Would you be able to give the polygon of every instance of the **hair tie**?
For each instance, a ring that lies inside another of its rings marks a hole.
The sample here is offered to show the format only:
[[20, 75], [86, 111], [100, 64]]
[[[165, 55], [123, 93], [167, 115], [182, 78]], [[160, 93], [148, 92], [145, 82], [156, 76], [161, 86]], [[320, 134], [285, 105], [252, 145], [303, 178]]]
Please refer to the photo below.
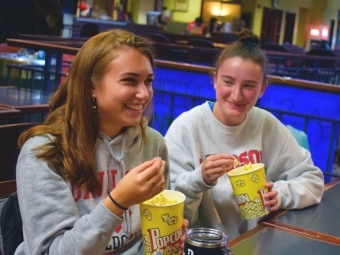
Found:
[[116, 206], [125, 211], [129, 209], [125, 207], [124, 207], [114, 200], [111, 195], [109, 191], [108, 194], [108, 195], [110, 199]]
[[248, 45], [257, 46], [257, 44], [253, 42], [243, 42]]

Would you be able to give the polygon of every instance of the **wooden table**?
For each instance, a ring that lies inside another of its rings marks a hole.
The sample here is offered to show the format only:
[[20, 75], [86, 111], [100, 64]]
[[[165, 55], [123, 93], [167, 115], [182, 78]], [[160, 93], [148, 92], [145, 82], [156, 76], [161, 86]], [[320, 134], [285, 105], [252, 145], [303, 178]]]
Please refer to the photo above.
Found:
[[0, 120], [6, 120], [10, 121], [15, 120], [19, 120], [21, 119], [23, 115], [22, 111], [14, 109], [10, 109], [6, 107], [0, 107]]
[[326, 255], [340, 254], [340, 223], [338, 218], [340, 207], [340, 200], [337, 198], [340, 193], [340, 179], [326, 185], [324, 196], [319, 204], [302, 209], [292, 210], [282, 210], [272, 213], [260, 221], [257, 227], [247, 232], [228, 242], [227, 247], [232, 251], [234, 255], [241, 255], [245, 254], [250, 255], [287, 255], [285, 254], [294, 255], [308, 254], [319, 255]]
[[[214, 42], [212, 42], [213, 44], [216, 48], [220, 48], [222, 49], [227, 47], [227, 44], [220, 43]], [[186, 40], [176, 40], [175, 43], [179, 44], [188, 45], [188, 41]]]
[[252, 230], [228, 242], [227, 247], [232, 251], [234, 255], [302, 255], [306, 254], [321, 255], [326, 255], [340, 254], [340, 246], [335, 244], [329, 243], [323, 240], [316, 238], [312, 238], [306, 237], [288, 229], [282, 229], [269, 226], [260, 225]]
[[25, 114], [36, 113], [47, 113], [49, 110], [49, 105], [48, 103], [53, 93], [44, 92], [39, 90], [28, 90], [23, 88], [19, 89], [15, 87], [6, 86], [2, 86], [0, 89], [0, 107], [5, 108], [12, 110], [18, 110]]
[[[282, 229], [288, 229], [306, 236], [312, 237], [316, 237], [319, 239], [327, 240], [327, 242], [340, 245], [340, 223], [339, 219], [340, 211], [340, 201], [339, 197], [340, 191], [340, 180], [337, 180], [326, 186], [326, 190], [320, 203], [303, 209], [295, 210], [287, 210], [277, 214], [270, 215], [259, 222], [261, 225], [270, 226]], [[327, 255], [332, 253], [323, 253]], [[340, 246], [339, 248], [339, 255], [340, 253]]]
[[81, 46], [83, 45], [84, 41], [79, 40], [79, 41], [72, 40], [60, 41], [57, 40], [43, 41], [25, 39], [19, 40], [21, 39], [7, 39], [6, 41], [9, 46], [13, 46], [17, 47], [26, 48], [45, 51], [44, 79], [43, 84], [43, 90], [49, 92], [53, 90], [52, 87], [53, 86], [50, 80], [52, 67], [51, 66], [52, 58], [55, 57], [56, 63], [55, 70], [54, 68], [55, 76], [62, 72], [62, 54], [69, 54], [76, 55]]

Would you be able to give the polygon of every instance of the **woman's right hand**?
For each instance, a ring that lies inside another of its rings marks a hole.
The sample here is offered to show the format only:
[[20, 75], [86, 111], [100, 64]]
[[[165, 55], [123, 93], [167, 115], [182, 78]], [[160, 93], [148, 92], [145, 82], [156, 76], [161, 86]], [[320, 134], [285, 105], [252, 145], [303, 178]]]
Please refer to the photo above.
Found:
[[116, 202], [122, 206], [127, 208], [132, 205], [141, 203], [149, 199], [163, 191], [165, 183], [164, 174], [165, 162], [159, 157], [154, 158], [154, 159], [147, 161], [136, 167], [132, 169], [120, 180], [115, 188], [110, 193], [112, 197]]
[[217, 153], [219, 154], [214, 154], [206, 158], [206, 159], [201, 166], [202, 175], [204, 182], [208, 185], [214, 185], [218, 178], [225, 174], [227, 172], [233, 169], [233, 164], [235, 157], [235, 156], [229, 154], [221, 153]]

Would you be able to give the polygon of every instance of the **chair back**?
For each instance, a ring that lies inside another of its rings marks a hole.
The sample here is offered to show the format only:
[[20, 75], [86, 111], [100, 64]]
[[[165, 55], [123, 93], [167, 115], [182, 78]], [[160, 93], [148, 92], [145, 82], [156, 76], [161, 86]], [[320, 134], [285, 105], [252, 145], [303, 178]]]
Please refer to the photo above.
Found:
[[6, 181], [0, 182], [0, 198], [7, 196], [13, 193], [17, 190], [16, 184], [16, 180], [8, 180], [10, 181]]
[[146, 24], [128, 23], [127, 23], [125, 28], [124, 29], [133, 33], [140, 36], [146, 36], [144, 35], [151, 32], [155, 32], [156, 33], [160, 31], [160, 29], [158, 26]]
[[266, 50], [280, 52], [287, 52], [286, 48], [282, 45], [275, 43], [264, 43], [260, 45], [260, 48]]
[[[336, 55], [333, 51], [325, 49], [321, 49], [317, 48], [319, 49], [311, 49], [310, 51], [306, 52], [306, 55], [311, 56], [316, 56], [316, 60], [317, 58], [317, 56], [330, 57], [335, 57]], [[324, 68], [335, 68], [336, 66], [336, 60], [331, 59], [329, 60], [323, 60], [319, 61], [319, 66], [317, 67]], [[312, 59], [307, 59], [306, 62], [306, 66], [309, 67], [316, 67], [315, 64], [316, 61]]]
[[163, 34], [154, 32], [150, 32], [146, 34], [146, 37], [155, 42], [166, 43], [171, 43], [169, 38]]
[[287, 52], [291, 53], [302, 54], [300, 55], [305, 54], [305, 49], [302, 47], [292, 44], [288, 43], [284, 43], [283, 47], [287, 50]]
[[206, 39], [194, 38], [189, 38], [188, 43], [188, 45], [194, 46], [194, 47], [211, 48], [215, 48], [215, 47], [212, 41]]
[[288, 128], [300, 146], [308, 150], [309, 150], [309, 144], [307, 134], [303, 131], [297, 129], [290, 125], [285, 126]]
[[16, 165], [19, 153], [19, 149], [17, 143], [19, 136], [22, 132], [36, 125], [38, 123], [20, 123], [16, 124], [12, 124], [0, 125], [0, 181], [16, 180]]
[[221, 43], [228, 44], [232, 43], [236, 41], [238, 41], [239, 37], [239, 35], [234, 33], [223, 33], [218, 35], [219, 37], [219, 42]]

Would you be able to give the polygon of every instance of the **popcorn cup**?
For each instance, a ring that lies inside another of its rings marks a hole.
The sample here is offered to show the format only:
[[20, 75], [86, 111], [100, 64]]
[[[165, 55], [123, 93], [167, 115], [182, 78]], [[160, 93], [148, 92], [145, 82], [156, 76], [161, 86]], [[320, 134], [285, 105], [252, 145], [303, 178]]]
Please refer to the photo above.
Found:
[[[181, 254], [180, 243], [180, 239], [182, 235], [183, 213], [184, 207], [185, 195], [179, 192], [171, 190], [164, 190], [152, 199], [144, 202], [139, 205], [140, 209], [141, 227], [144, 250], [144, 255], [174, 255]], [[161, 203], [164, 199], [168, 201], [165, 203]], [[153, 205], [149, 203], [154, 202]]]
[[259, 163], [257, 164], [253, 164], [249, 166], [244, 166], [236, 168], [232, 170], [227, 173], [229, 177], [241, 214], [244, 219], [253, 219], [261, 217], [270, 213], [269, 208], [264, 206], [264, 199], [263, 195], [269, 192], [265, 186], [266, 182], [266, 177], [265, 173], [264, 164]]

